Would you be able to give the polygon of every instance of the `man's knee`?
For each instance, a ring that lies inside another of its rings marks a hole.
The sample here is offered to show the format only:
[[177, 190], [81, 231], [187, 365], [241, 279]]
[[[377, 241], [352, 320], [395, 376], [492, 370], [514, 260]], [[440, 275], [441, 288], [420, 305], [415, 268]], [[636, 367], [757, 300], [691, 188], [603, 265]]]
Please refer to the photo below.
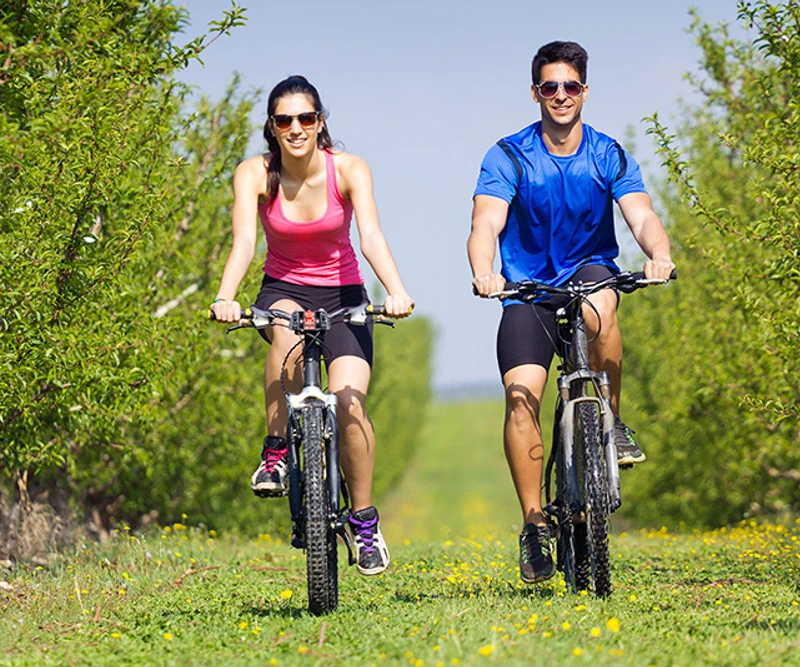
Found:
[[515, 384], [511, 384], [506, 389], [506, 418], [508, 423], [517, 426], [524, 426], [532, 424], [538, 424], [540, 408], [540, 401], [531, 390], [523, 385]]

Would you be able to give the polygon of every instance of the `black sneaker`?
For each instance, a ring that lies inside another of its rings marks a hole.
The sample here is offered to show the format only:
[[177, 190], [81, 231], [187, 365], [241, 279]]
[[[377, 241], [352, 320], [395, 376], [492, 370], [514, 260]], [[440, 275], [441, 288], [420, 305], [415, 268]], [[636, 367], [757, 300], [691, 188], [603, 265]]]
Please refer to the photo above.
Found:
[[634, 431], [627, 426], [618, 416], [615, 416], [615, 440], [619, 465], [631, 465], [635, 463], [640, 463], [646, 460], [646, 456], [633, 438]]
[[390, 561], [388, 549], [380, 531], [379, 518], [377, 510], [373, 505], [350, 514], [348, 521], [355, 540], [356, 548], [356, 562], [357, 570], [363, 575], [376, 575], [387, 569]]
[[552, 553], [549, 528], [545, 526], [540, 526], [530, 523], [525, 525], [519, 538], [520, 552], [519, 566], [522, 581], [529, 584], [546, 580], [552, 577], [555, 573], [556, 568], [552, 558]]
[[251, 477], [251, 488], [256, 495], [263, 497], [276, 497], [288, 494], [287, 475], [287, 455], [288, 451], [285, 439], [279, 436], [267, 436], [264, 440], [264, 446], [262, 452], [262, 461]]

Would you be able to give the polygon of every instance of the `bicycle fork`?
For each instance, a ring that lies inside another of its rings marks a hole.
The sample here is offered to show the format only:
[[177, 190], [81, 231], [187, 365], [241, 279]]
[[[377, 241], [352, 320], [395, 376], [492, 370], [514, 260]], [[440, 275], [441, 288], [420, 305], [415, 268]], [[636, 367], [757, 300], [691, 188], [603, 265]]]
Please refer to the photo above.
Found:
[[562, 403], [562, 410], [559, 424], [560, 444], [563, 449], [563, 459], [565, 463], [565, 474], [568, 481], [569, 498], [562, 499], [573, 513], [581, 510], [581, 499], [574, 454], [574, 426], [578, 407], [584, 403], [593, 404], [599, 412], [602, 425], [602, 444], [605, 455], [609, 511], [613, 512], [621, 506], [620, 480], [616, 446], [614, 438], [614, 418], [610, 401], [610, 382], [606, 372], [601, 372], [593, 375], [591, 379], [598, 395], [569, 398], [571, 381], [570, 377], [559, 377], [558, 382]]
[[[348, 557], [351, 565], [356, 562], [353, 540], [345, 528], [349, 514], [349, 495], [339, 468], [339, 450], [338, 427], [336, 415], [336, 396], [324, 393], [313, 385], [305, 388], [301, 394], [290, 396], [288, 401], [289, 415], [288, 440], [289, 444], [288, 453], [289, 501], [291, 518], [293, 523], [291, 546], [301, 549], [305, 549], [305, 518], [303, 514], [303, 477], [300, 466], [300, 430], [296, 415], [309, 400], [316, 400], [324, 403], [325, 422], [323, 440], [327, 487], [330, 501], [330, 529], [342, 538], [348, 550]], [[344, 501], [343, 506], [340, 502], [340, 494]]]

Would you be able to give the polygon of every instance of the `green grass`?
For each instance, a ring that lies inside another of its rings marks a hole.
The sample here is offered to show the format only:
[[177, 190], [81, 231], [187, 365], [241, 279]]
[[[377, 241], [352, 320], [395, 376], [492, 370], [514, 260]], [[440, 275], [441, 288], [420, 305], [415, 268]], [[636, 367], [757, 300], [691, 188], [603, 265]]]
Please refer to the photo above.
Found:
[[491, 403], [435, 406], [418, 457], [401, 483], [381, 507], [394, 563], [385, 575], [365, 580], [348, 567], [342, 573], [340, 611], [324, 619], [306, 614], [304, 559], [279, 536], [266, 535], [250, 540], [177, 524], [143, 536], [122, 532], [108, 545], [86, 544], [44, 569], [20, 567], [5, 577], [11, 590], [0, 591], [0, 665], [479, 665], [488, 664], [699, 665], [798, 665], [800, 652], [800, 523], [782, 526], [750, 522], [722, 531], [674, 534], [660, 528], [630, 531], [612, 536], [614, 596], [607, 600], [567, 593], [560, 578], [532, 588], [519, 583], [516, 567], [519, 513], [499, 440], [502, 406]]

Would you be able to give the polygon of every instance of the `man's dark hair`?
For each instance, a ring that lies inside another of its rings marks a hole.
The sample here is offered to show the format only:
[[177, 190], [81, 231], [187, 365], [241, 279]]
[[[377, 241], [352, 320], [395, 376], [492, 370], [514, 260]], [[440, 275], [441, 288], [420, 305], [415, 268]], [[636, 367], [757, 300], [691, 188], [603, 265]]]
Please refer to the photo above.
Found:
[[588, 54], [584, 48], [575, 42], [554, 41], [540, 47], [532, 61], [531, 71], [533, 84], [537, 86], [540, 82], [542, 67], [548, 64], [563, 62], [571, 66], [578, 72], [581, 83], [586, 83]]

